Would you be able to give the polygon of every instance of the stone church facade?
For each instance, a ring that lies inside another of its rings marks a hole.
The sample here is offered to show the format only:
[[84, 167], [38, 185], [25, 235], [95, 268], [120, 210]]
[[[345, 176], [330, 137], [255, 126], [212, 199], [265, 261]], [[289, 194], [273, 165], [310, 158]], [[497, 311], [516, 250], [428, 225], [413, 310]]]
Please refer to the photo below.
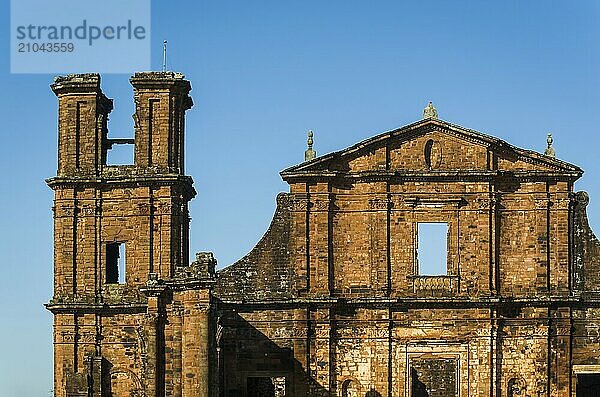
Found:
[[[55, 395], [73, 397], [144, 396], [223, 397], [328, 396], [359, 397], [594, 396], [600, 387], [600, 244], [589, 227], [586, 214], [587, 194], [573, 189], [583, 170], [554, 157], [551, 147], [545, 155], [518, 148], [496, 138], [440, 120], [431, 105], [420, 121], [380, 134], [343, 150], [315, 158], [310, 148], [305, 162], [280, 172], [291, 189], [277, 196], [277, 206], [271, 226], [252, 251], [232, 265], [216, 271], [216, 262], [211, 253], [199, 253], [190, 264], [188, 202], [197, 194], [184, 169], [185, 113], [192, 105], [189, 82], [180, 74], [169, 72], [145, 72], [132, 75], [135, 105], [135, 139], [108, 138], [107, 120], [113, 104], [101, 91], [99, 74], [59, 76], [51, 86], [58, 98], [58, 170], [47, 182], [54, 191], [54, 295], [46, 306], [54, 315]], [[116, 144], [134, 144], [134, 165], [107, 165], [107, 151]], [[429, 240], [437, 240], [437, 250], [431, 248]]]

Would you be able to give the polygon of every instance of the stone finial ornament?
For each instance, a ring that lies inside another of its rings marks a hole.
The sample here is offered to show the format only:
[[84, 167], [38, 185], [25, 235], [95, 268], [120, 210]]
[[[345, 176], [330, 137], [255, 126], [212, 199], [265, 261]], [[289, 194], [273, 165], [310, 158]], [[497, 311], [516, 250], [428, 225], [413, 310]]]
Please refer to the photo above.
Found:
[[308, 133], [308, 137], [307, 142], [308, 148], [305, 152], [305, 161], [313, 160], [316, 156], [316, 152], [313, 148], [313, 131], [309, 129]]
[[552, 145], [553, 143], [553, 138], [551, 133], [549, 133], [547, 137], [547, 148], [545, 149], [544, 154], [545, 155], [549, 157], [556, 157], [556, 152]]
[[438, 117], [438, 113], [432, 102], [430, 101], [428, 105], [425, 108], [423, 112], [423, 119], [430, 119], [428, 118], [437, 119]]

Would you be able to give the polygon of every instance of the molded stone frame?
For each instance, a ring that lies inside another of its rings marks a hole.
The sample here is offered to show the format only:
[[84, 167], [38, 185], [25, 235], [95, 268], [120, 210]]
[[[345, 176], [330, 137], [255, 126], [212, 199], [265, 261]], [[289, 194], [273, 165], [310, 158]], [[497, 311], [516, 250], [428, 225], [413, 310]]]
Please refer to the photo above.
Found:
[[403, 397], [412, 397], [412, 391], [411, 371], [413, 367], [413, 363], [417, 361], [426, 359], [456, 360], [456, 392], [455, 397], [469, 397], [469, 392], [468, 388], [470, 380], [470, 376], [468, 368], [469, 350], [468, 345], [464, 344], [447, 341], [423, 341], [418, 342], [403, 344], [397, 347], [397, 352], [404, 356], [404, 360], [398, 363], [396, 380], [404, 382], [404, 392]]
[[577, 387], [579, 376], [594, 375], [600, 377], [600, 365], [572, 365], [574, 383], [575, 383], [572, 396], [580, 397], [582, 393]]
[[[441, 199], [416, 198], [412, 200], [408, 200], [408, 204], [412, 205], [413, 209], [410, 214], [413, 240], [412, 245], [412, 274], [407, 276], [412, 282], [412, 290], [415, 295], [424, 297], [439, 296], [454, 296], [460, 294], [460, 243], [458, 238], [460, 223], [460, 207], [464, 200], [456, 199]], [[447, 271], [445, 275], [433, 276], [423, 276], [419, 274], [419, 267], [417, 255], [418, 247], [418, 223], [444, 223], [448, 224], [447, 249]]]

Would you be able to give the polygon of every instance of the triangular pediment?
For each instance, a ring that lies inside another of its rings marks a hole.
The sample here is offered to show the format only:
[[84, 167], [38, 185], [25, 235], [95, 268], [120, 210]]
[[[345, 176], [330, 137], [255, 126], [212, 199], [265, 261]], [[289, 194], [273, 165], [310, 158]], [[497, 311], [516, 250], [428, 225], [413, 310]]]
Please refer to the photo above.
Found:
[[463, 173], [496, 172], [504, 171], [522, 173], [563, 175], [577, 178], [583, 173], [579, 167], [546, 155], [513, 146], [498, 138], [437, 119], [424, 119], [401, 128], [385, 132], [342, 150], [321, 156], [298, 165], [286, 169], [280, 173], [284, 179], [305, 176], [335, 176], [359, 174], [418, 173], [422, 172], [437, 173], [459, 172]]

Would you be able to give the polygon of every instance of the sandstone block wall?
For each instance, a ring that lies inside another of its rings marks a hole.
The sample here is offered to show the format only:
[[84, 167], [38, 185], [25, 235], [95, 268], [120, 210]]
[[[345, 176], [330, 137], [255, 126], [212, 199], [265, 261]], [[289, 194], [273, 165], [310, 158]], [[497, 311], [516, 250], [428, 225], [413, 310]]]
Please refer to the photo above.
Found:
[[[136, 105], [134, 140], [109, 138], [107, 119], [113, 103], [102, 93], [98, 74], [60, 76], [52, 86], [59, 103], [58, 175], [46, 181], [54, 191], [54, 294], [47, 306], [54, 314], [55, 396], [150, 396], [215, 397], [352, 396], [369, 397], [580, 396], [600, 381], [600, 244], [588, 226], [585, 210], [589, 197], [572, 189], [583, 170], [557, 159], [514, 147], [496, 138], [431, 118], [370, 138], [351, 147], [284, 170], [281, 174], [291, 191], [279, 195], [272, 224], [257, 246], [238, 262], [215, 273], [216, 262], [211, 253], [201, 253], [189, 264], [189, 201], [196, 195], [191, 178], [184, 175], [185, 111], [191, 107], [190, 84], [181, 75], [170, 72], [144, 72], [131, 77]], [[446, 261], [436, 274], [423, 274], [419, 223], [446, 223]], [[134, 165], [106, 165], [107, 150], [120, 143], [134, 143]], [[116, 243], [126, 245], [125, 282], [116, 282], [108, 266]]]
[[[257, 247], [239, 262], [218, 272], [215, 292], [217, 312], [223, 329], [221, 375], [223, 396], [252, 396], [256, 378], [270, 384], [284, 376], [287, 395], [344, 396], [575, 396], [578, 378], [572, 369], [578, 365], [596, 365], [592, 325], [582, 318], [593, 316], [580, 296], [586, 290], [577, 283], [585, 272], [595, 280], [596, 246], [581, 206], [582, 196], [573, 194], [573, 183], [582, 173], [577, 167], [508, 145], [497, 139], [436, 120], [427, 120], [369, 139], [343, 151], [282, 171], [282, 176], [290, 185], [290, 193], [280, 197], [273, 223]], [[444, 222], [448, 225], [446, 270], [438, 276], [424, 276], [419, 273], [417, 227], [420, 222]], [[286, 266], [293, 269], [292, 283], [276, 284]], [[285, 251], [288, 255], [269, 255]]]
[[[210, 305], [215, 262], [211, 255], [200, 256], [189, 266], [189, 224], [188, 203], [196, 194], [190, 177], [184, 175], [184, 113], [193, 105], [189, 96], [190, 84], [178, 73], [136, 73], [131, 79], [136, 104], [134, 140], [108, 138], [107, 119], [113, 103], [102, 94], [99, 75], [72, 75], [58, 78], [52, 87], [59, 100], [59, 139], [57, 176], [46, 181], [55, 192], [54, 208], [54, 294], [47, 306], [55, 315], [54, 334], [55, 396], [213, 396], [217, 387], [213, 379], [214, 343], [215, 328]], [[135, 164], [118, 166], [106, 164], [106, 154], [113, 144], [134, 143]], [[123, 283], [109, 275], [109, 245], [125, 244], [125, 273]]]

